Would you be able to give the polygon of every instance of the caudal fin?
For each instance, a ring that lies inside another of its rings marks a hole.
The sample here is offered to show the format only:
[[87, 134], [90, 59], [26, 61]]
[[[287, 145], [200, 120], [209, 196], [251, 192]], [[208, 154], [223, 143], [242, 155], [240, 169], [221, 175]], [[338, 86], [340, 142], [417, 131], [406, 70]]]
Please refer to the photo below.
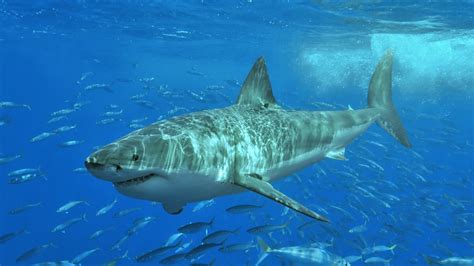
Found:
[[261, 254], [260, 252], [260, 256], [256, 264], [254, 265], [258, 266], [268, 255], [268, 251], [269, 253], [271, 250], [271, 248], [266, 244], [262, 238], [258, 237], [257, 240], [257, 242], [260, 248]]
[[388, 50], [378, 64], [374, 72], [370, 81], [368, 95], [368, 107], [379, 109], [381, 114], [377, 121], [378, 124], [403, 145], [406, 147], [412, 147], [410, 141], [392, 101], [392, 62], [393, 55], [391, 50]]
[[267, 253], [272, 250], [271, 249], [267, 244], [266, 244], [262, 238], [258, 237], [257, 240], [257, 242], [262, 252]]

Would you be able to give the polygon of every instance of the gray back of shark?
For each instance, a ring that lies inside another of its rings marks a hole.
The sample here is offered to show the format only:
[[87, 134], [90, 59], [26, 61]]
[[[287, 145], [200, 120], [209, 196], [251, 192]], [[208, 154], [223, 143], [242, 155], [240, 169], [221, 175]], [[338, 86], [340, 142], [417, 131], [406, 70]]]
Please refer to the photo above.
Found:
[[259, 57], [248, 75], [241, 89], [237, 104], [225, 108], [201, 111], [157, 122], [147, 127], [137, 130], [91, 154], [86, 160], [85, 165], [93, 175], [113, 183], [119, 192], [132, 197], [161, 202], [168, 213], [180, 213], [185, 203], [205, 200], [218, 196], [251, 190], [308, 216], [323, 221], [328, 220], [274, 188], [269, 182], [283, 177], [326, 158], [344, 160], [345, 147], [368, 128], [375, 121], [406, 147], [411, 146], [391, 99], [392, 52], [388, 51], [379, 63], [371, 79], [369, 88], [368, 107], [364, 109], [339, 111], [296, 111], [286, 110], [277, 105], [273, 95], [264, 59]]

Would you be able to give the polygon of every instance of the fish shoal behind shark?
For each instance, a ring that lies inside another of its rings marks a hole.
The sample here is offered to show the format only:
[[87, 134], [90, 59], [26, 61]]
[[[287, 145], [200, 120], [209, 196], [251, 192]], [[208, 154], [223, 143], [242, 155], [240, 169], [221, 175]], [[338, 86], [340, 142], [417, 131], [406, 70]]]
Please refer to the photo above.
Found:
[[389, 49], [378, 63], [370, 81], [368, 92], [368, 104], [366, 108], [356, 110], [328, 111], [301, 111], [287, 110], [279, 106], [274, 98], [265, 62], [262, 56], [256, 61], [243, 84], [236, 104], [224, 108], [200, 111], [158, 121], [146, 127], [136, 130], [96, 151], [86, 158], [85, 165], [91, 174], [99, 178], [112, 183], [120, 193], [135, 198], [160, 202], [169, 214], [179, 214], [187, 203], [205, 200], [224, 195], [248, 191], [257, 193], [312, 218], [328, 222], [327, 218], [306, 207], [273, 187], [271, 182], [288, 176], [295, 172], [326, 158], [345, 160], [345, 147], [365, 131], [372, 123], [377, 123], [405, 147], [411, 147], [410, 141], [392, 101], [392, 69], [393, 55]]

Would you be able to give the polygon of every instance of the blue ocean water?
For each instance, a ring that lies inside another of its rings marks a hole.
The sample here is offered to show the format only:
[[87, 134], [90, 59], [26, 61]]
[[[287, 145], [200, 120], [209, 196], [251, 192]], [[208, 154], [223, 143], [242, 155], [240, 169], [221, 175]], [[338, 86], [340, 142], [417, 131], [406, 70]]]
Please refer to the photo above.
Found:
[[[257, 225], [287, 225], [285, 229], [259, 235], [273, 248], [323, 243], [325, 250], [342, 257], [362, 256], [350, 265], [384, 265], [368, 259], [378, 256], [392, 265], [421, 265], [452, 257], [474, 258], [473, 106], [474, 72], [474, 2], [470, 1], [288, 1], [86, 1], [0, 1], [0, 102], [14, 102], [16, 107], [0, 106], [1, 166], [0, 265], [14, 265], [20, 256], [30, 249], [52, 243], [19, 263], [29, 264], [47, 262], [71, 261], [82, 252], [100, 248], [80, 262], [84, 265], [103, 265], [129, 252], [117, 265], [137, 265], [136, 257], [161, 246], [184, 224], [215, 219], [209, 231], [238, 229], [239, 233], [229, 235], [223, 246], [239, 243], [251, 244], [247, 251], [222, 252], [213, 247], [194, 259], [178, 259], [175, 264], [210, 263], [217, 265], [254, 265], [262, 254], [257, 245], [257, 236], [246, 231]], [[250, 192], [216, 198], [199, 210], [198, 203], [187, 205], [180, 215], [169, 215], [157, 204], [127, 197], [118, 193], [111, 184], [82, 171], [85, 158], [96, 149], [138, 128], [159, 120], [200, 110], [226, 107], [235, 103], [242, 83], [255, 60], [265, 56], [276, 101], [285, 108], [299, 110], [344, 110], [366, 107], [368, 83], [377, 62], [388, 48], [394, 53], [393, 99], [414, 147], [406, 149], [375, 124], [345, 149], [348, 161], [326, 159], [273, 184], [277, 189], [330, 218], [330, 223], [317, 222], [254, 193]], [[10, 172], [25, 168], [38, 168], [43, 175], [21, 184], [10, 184]], [[125, 236], [135, 220], [143, 217], [157, 218], [132, 235], [117, 249], [110, 248]], [[183, 253], [198, 246], [207, 233], [203, 231], [182, 236]], [[231, 214], [225, 209], [239, 204], [254, 204], [262, 207], [243, 214]], [[57, 225], [86, 214], [87, 219], [57, 232], [51, 232]], [[75, 200], [88, 201], [63, 214], [55, 212], [62, 205]], [[40, 141], [31, 141], [40, 134], [73, 125], [74, 129], [54, 134]], [[289, 260], [270, 255], [260, 265], [288, 264]], [[391, 251], [368, 253], [363, 250], [378, 245], [395, 248]], [[114, 200], [118, 201], [108, 213], [96, 217], [96, 212]], [[153, 257], [149, 264], [158, 264], [177, 249]], [[114, 214], [129, 207], [141, 209], [117, 219]], [[59, 121], [49, 122], [63, 108], [72, 111]], [[41, 202], [37, 206], [16, 214], [9, 213], [14, 209]], [[107, 229], [103, 235], [92, 241], [88, 236], [100, 229]], [[78, 145], [63, 147], [73, 139]], [[15, 232], [20, 233], [11, 239], [5, 235]], [[133, 125], [133, 119], [143, 119]]]

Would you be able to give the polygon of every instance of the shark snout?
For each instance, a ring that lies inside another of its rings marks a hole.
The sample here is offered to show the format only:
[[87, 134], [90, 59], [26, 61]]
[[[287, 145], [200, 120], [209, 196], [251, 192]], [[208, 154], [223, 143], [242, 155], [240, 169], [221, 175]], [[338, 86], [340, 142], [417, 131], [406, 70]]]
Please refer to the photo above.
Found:
[[122, 169], [122, 167], [120, 165], [104, 164], [97, 162], [97, 160], [93, 157], [88, 157], [85, 162], [85, 166], [88, 170], [97, 169], [114, 166], [116, 170], [117, 171], [123, 170]]
[[121, 178], [120, 177], [120, 173], [122, 169], [123, 168], [119, 165], [109, 164], [100, 163], [95, 157], [91, 156], [85, 160], [84, 164], [87, 170], [93, 175], [101, 179], [108, 180], [106, 181], [114, 182], [118, 180], [116, 179], [123, 179]]
[[84, 164], [86, 168], [87, 169], [92, 172], [93, 171], [103, 170], [106, 166], [106, 164], [100, 163], [98, 161], [95, 157], [89, 156], [91, 157], [86, 158]]
[[85, 166], [88, 170], [101, 167], [104, 165], [99, 163], [98, 163], [95, 157], [87, 157], [84, 163]]

